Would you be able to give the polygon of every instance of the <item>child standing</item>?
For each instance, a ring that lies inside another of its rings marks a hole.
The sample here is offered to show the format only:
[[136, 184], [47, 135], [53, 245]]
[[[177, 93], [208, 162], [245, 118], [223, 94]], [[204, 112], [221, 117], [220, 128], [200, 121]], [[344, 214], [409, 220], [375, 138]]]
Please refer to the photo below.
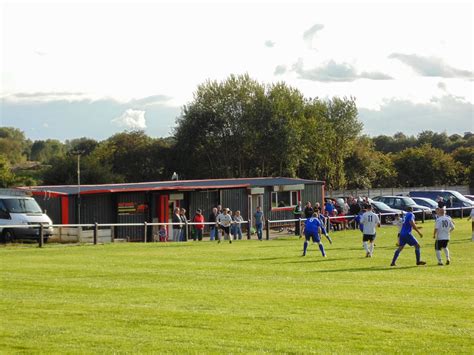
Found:
[[159, 241], [162, 242], [167, 242], [168, 240], [167, 231], [165, 226], [163, 225], [161, 225], [159, 231]]

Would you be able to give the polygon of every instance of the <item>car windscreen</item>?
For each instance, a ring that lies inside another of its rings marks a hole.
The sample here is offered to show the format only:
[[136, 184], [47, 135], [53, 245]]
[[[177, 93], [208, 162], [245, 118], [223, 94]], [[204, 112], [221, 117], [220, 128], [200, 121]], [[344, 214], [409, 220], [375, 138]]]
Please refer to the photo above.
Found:
[[388, 206], [388, 205], [382, 202], [378, 201], [374, 201], [372, 202], [375, 207], [381, 210], [391, 210], [392, 208]]
[[408, 198], [405, 198], [403, 199], [405, 203], [405, 205], [410, 206], [415, 206], [416, 204], [414, 200], [410, 198], [406, 197]]
[[414, 200], [417, 204], [433, 208], [437, 208], [438, 206], [438, 204], [434, 201], [430, 199], [425, 198], [427, 199], [414, 198]]
[[452, 193], [455, 197], [461, 201], [469, 203], [472, 202], [464, 196], [462, 194], [457, 191], [452, 191]]
[[17, 198], [19, 199], [5, 199], [3, 200], [8, 212], [13, 213], [42, 213], [41, 209], [35, 200], [33, 199]]

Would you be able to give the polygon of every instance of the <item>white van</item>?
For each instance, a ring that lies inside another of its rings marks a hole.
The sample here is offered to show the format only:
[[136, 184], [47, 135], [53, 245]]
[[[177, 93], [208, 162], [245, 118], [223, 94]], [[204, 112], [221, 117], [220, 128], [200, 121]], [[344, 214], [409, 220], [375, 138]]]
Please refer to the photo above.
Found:
[[41, 224], [44, 226], [43, 230], [44, 242], [53, 234], [52, 220], [45, 214], [43, 212], [37, 202], [32, 197], [24, 196], [16, 196], [0, 195], [0, 242], [6, 242], [11, 241], [14, 239], [34, 239], [38, 240], [40, 236], [40, 232], [39, 228], [29, 227], [22, 228], [16, 227], [8, 228], [9, 225], [36, 225]]

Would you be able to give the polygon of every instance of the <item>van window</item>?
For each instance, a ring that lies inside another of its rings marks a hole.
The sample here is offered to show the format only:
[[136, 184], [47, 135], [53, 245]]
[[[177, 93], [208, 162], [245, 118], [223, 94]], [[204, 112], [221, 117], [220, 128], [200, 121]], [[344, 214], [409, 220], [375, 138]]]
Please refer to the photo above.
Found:
[[6, 214], [7, 210], [6, 207], [3, 201], [1, 199], [0, 201], [0, 212], [5, 212]]
[[33, 199], [17, 198], [19, 199], [4, 199], [3, 201], [5, 205], [8, 212], [13, 213], [42, 213], [41, 209], [35, 200]]

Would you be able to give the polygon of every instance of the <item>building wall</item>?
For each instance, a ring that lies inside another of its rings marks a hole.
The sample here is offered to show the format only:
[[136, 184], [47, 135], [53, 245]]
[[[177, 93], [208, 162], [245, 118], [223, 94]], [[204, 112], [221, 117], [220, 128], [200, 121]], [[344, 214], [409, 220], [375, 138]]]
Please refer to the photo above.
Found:
[[81, 223], [85, 224], [102, 223], [116, 223], [116, 207], [113, 201], [113, 196], [110, 192], [105, 194], [81, 195]]
[[242, 216], [245, 220], [245, 216], [247, 216], [248, 206], [248, 193], [246, 188], [239, 188], [237, 189], [225, 189], [221, 190], [221, 203], [224, 208], [228, 208], [232, 211], [240, 210]]
[[[116, 228], [116, 238], [124, 238], [130, 241], [143, 241], [144, 231], [143, 227], [139, 226], [121, 226]], [[129, 193], [116, 193], [116, 204], [117, 206], [122, 203], [133, 203], [139, 205], [148, 204], [147, 194], [144, 192], [133, 192]], [[148, 218], [148, 210], [144, 213], [132, 213], [126, 214], [120, 213], [117, 209], [117, 223], [144, 223]]]
[[61, 223], [61, 199], [60, 197], [56, 197], [46, 198], [42, 196], [33, 196], [43, 211], [46, 211], [46, 214], [50, 217], [53, 222], [53, 224], [57, 224]]
[[209, 191], [193, 191], [188, 193], [188, 206], [189, 218], [192, 219], [197, 209], [201, 209], [204, 217], [207, 222], [209, 215], [214, 207], [219, 203], [219, 194], [217, 190], [211, 190]]
[[323, 184], [321, 183], [316, 183], [314, 184], [309, 184], [305, 185], [305, 189], [302, 192], [301, 197], [303, 208], [307, 201], [310, 201], [314, 207], [315, 202], [319, 202], [323, 207]]

